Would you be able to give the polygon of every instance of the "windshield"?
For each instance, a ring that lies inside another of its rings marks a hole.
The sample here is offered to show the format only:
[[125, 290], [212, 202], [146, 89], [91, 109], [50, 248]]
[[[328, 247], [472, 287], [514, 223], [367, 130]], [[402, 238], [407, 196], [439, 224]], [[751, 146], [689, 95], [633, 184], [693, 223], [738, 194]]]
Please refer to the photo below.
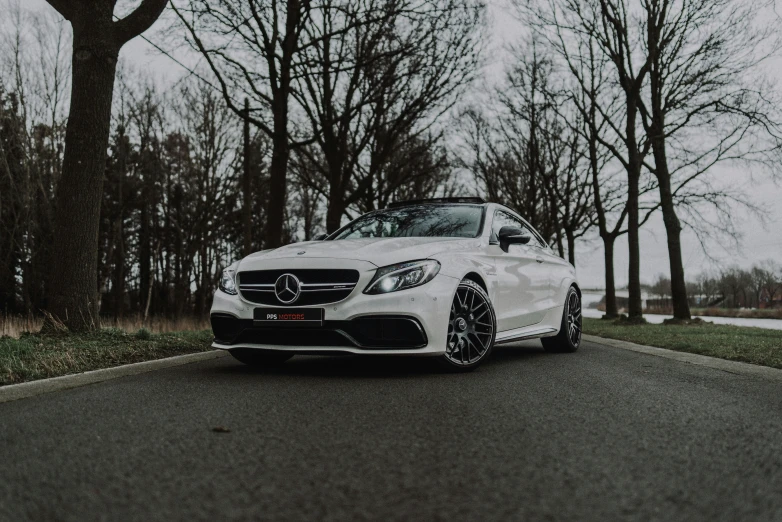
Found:
[[365, 238], [422, 237], [450, 237], [473, 238], [480, 234], [484, 207], [475, 205], [441, 205], [429, 204], [425, 205], [398, 208], [374, 212], [359, 218], [335, 233], [330, 240]]

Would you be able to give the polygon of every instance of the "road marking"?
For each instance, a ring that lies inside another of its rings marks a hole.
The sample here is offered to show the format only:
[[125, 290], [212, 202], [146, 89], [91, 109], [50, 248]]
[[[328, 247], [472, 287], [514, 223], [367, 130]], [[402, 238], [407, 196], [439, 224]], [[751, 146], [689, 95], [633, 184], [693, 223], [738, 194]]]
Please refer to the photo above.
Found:
[[588, 335], [583, 335], [583, 339], [589, 342], [628, 350], [636, 352], [675, 360], [691, 364], [719, 370], [732, 374], [759, 377], [775, 381], [782, 382], [782, 370], [743, 362], [733, 361], [702, 355], [642, 345], [624, 341]]
[[212, 359], [227, 356], [228, 352], [224, 350], [214, 350], [130, 364], [109, 368], [90, 371], [82, 373], [39, 380], [12, 385], [0, 386], [0, 403], [12, 401], [101, 382], [121, 377], [135, 375], [148, 372]]

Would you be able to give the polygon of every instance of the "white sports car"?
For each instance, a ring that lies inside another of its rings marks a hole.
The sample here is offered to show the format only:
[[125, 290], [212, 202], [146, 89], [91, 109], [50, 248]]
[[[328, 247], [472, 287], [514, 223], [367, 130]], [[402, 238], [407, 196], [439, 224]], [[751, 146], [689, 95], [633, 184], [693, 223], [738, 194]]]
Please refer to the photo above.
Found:
[[452, 198], [406, 202], [365, 214], [324, 239], [300, 243], [254, 253], [225, 269], [211, 309], [211, 323], [215, 338], [213, 347], [228, 350], [239, 361], [253, 365], [279, 364], [296, 354], [383, 354], [434, 356], [449, 370], [472, 370], [490, 355], [493, 345], [540, 337], [547, 351], [574, 352], [582, 341], [581, 294], [572, 265], [555, 255], [533, 227], [509, 208], [474, 198]]

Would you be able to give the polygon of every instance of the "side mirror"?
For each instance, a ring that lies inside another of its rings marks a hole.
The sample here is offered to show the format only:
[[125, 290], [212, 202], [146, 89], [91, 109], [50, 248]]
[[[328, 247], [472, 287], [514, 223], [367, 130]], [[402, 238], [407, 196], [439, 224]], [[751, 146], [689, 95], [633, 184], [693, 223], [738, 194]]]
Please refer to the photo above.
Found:
[[314, 241], [321, 241], [327, 238], [329, 234], [325, 233], [321, 233], [314, 236], [311, 240]]
[[519, 244], [523, 245], [528, 244], [531, 240], [531, 236], [526, 234], [521, 228], [510, 226], [503, 226], [498, 233], [498, 240], [503, 251], [508, 252], [509, 246], [513, 244]]

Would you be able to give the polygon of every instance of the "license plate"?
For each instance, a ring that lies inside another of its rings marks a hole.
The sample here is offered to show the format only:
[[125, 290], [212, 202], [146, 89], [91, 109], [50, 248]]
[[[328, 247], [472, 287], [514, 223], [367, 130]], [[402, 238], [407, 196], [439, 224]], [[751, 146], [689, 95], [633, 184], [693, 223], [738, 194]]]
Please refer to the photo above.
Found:
[[254, 308], [254, 325], [261, 326], [322, 326], [325, 310], [322, 308]]

